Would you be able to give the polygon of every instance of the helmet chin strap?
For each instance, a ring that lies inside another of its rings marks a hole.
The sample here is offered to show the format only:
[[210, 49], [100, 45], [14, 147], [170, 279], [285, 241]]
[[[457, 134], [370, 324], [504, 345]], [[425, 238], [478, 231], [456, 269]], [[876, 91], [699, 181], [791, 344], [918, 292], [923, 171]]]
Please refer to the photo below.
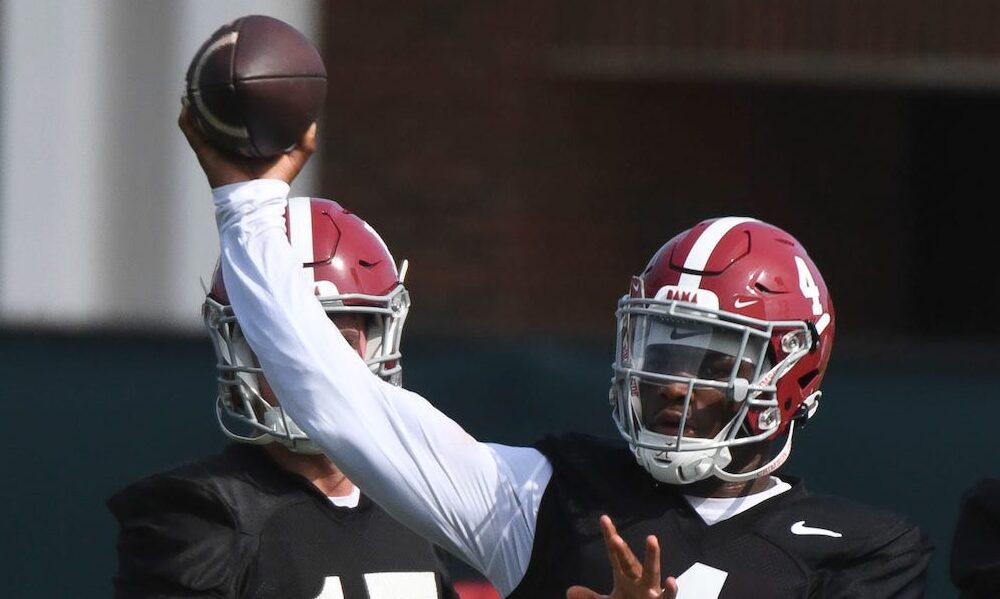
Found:
[[[724, 470], [728, 463], [713, 466], [711, 475], [727, 482], [745, 482], [768, 475], [782, 466], [789, 456], [792, 448], [792, 442], [795, 420], [791, 420], [789, 424], [788, 433], [782, 448], [774, 458], [764, 465], [752, 471], [739, 473], [731, 473]], [[779, 378], [789, 371], [807, 351], [803, 350], [788, 356], [760, 378], [761, 382], [765, 381], [770, 382]], [[811, 396], [806, 400], [814, 398]], [[814, 399], [811, 403], [815, 403]]]
[[792, 440], [795, 421], [790, 421], [789, 426], [788, 433], [783, 447], [773, 459], [763, 466], [752, 471], [740, 473], [729, 473], [722, 469], [726, 466], [714, 466], [711, 474], [718, 478], [728, 482], [744, 482], [768, 475], [778, 469], [789, 457], [792, 446]]
[[264, 412], [264, 425], [273, 432], [266, 435], [271, 437], [274, 441], [280, 443], [293, 452], [301, 454], [312, 455], [323, 453], [322, 451], [280, 407], [271, 407]]
[[233, 414], [228, 409], [222, 396], [217, 397], [215, 410], [217, 421], [223, 433], [230, 439], [243, 443], [258, 445], [263, 445], [274, 441], [268, 434], [260, 434], [252, 436], [242, 435], [232, 430], [224, 421], [223, 414], [228, 413]]
[[[687, 449], [683, 451], [673, 451], [659, 452], [647, 449], [635, 452], [640, 464], [657, 480], [664, 483], [678, 485], [690, 484], [704, 479], [728, 465], [733, 457], [727, 446], [710, 449]], [[730, 423], [719, 432], [714, 438], [693, 440], [688, 439], [683, 442], [687, 445], [711, 444], [719, 441], [727, 435], [734, 423]], [[667, 464], [656, 458], [657, 454], [666, 457]]]
[[673, 461], [676, 465], [676, 473], [682, 484], [697, 482], [706, 478], [729, 463], [731, 459], [731, 452], [725, 447], [714, 450], [699, 451], [691, 452], [692, 456], [674, 453]]
[[[713, 476], [727, 482], [745, 482], [769, 475], [781, 467], [790, 455], [795, 424], [793, 420], [789, 425], [788, 434], [782, 448], [775, 457], [766, 464], [752, 471], [737, 473], [728, 472], [723, 469], [731, 463], [731, 452], [725, 447], [712, 450], [690, 450], [682, 452], [666, 452], [670, 459], [670, 466], [665, 468], [662, 464], [657, 464], [652, 455], [646, 454], [640, 462], [648, 472], [661, 482], [669, 484], [690, 484]], [[724, 430], [720, 435], [726, 434]]]

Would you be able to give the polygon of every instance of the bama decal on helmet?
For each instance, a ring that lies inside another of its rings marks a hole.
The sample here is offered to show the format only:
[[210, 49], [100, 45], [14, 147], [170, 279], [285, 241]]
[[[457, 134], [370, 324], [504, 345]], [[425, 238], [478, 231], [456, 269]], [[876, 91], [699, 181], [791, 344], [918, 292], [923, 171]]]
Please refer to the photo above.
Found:
[[654, 299], [659, 300], [667, 300], [680, 301], [695, 304], [706, 308], [715, 309], [719, 309], [719, 300], [717, 295], [711, 290], [692, 288], [684, 288], [672, 285], [668, 285], [660, 288], [656, 293]]

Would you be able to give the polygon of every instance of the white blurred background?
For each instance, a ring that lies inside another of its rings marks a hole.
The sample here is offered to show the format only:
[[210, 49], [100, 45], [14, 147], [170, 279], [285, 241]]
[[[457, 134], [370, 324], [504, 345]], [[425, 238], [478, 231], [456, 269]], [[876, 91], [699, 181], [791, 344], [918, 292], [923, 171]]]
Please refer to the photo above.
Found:
[[[208, 187], [176, 124], [187, 65], [197, 48], [219, 26], [239, 16], [258, 13], [279, 17], [300, 29], [317, 44], [319, 1], [151, 0], [133, 1], [97, 0], [0, 0], [0, 253], [0, 326], [67, 329], [106, 328], [201, 331], [200, 306], [204, 296], [201, 279], [209, 280], [218, 252]], [[310, 190], [315, 177], [311, 166], [297, 179], [296, 190]]]

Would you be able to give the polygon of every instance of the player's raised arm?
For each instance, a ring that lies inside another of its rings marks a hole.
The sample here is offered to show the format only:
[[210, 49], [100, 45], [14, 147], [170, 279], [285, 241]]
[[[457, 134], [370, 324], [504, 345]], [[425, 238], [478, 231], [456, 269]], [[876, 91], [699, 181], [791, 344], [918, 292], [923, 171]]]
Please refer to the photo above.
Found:
[[277, 159], [249, 161], [232, 158], [211, 148], [182, 114], [180, 123], [212, 185], [221, 245], [221, 267], [231, 302], [245, 334], [282, 406], [299, 426], [334, 459], [347, 476], [398, 519], [457, 554], [482, 571], [501, 592], [514, 588], [527, 566], [537, 508], [551, 469], [547, 461], [534, 449], [506, 447], [480, 443], [418, 395], [392, 385], [373, 375], [363, 360], [353, 351], [326, 315], [309, 285], [305, 285], [286, 235], [284, 215], [289, 184], [312, 152], [314, 131], [308, 134], [301, 147]]

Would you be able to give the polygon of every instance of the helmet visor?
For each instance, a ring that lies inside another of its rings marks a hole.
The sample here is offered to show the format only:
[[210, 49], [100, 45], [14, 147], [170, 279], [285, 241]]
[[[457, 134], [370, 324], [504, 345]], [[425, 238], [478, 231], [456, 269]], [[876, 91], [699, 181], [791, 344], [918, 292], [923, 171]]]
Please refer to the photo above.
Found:
[[642, 315], [637, 317], [631, 349], [636, 369], [647, 375], [671, 377], [663, 380], [676, 380], [675, 377], [725, 383], [737, 378], [753, 381], [767, 366], [767, 337], [754, 334], [744, 326], [738, 329], [720, 322], [682, 320], [666, 316]]

